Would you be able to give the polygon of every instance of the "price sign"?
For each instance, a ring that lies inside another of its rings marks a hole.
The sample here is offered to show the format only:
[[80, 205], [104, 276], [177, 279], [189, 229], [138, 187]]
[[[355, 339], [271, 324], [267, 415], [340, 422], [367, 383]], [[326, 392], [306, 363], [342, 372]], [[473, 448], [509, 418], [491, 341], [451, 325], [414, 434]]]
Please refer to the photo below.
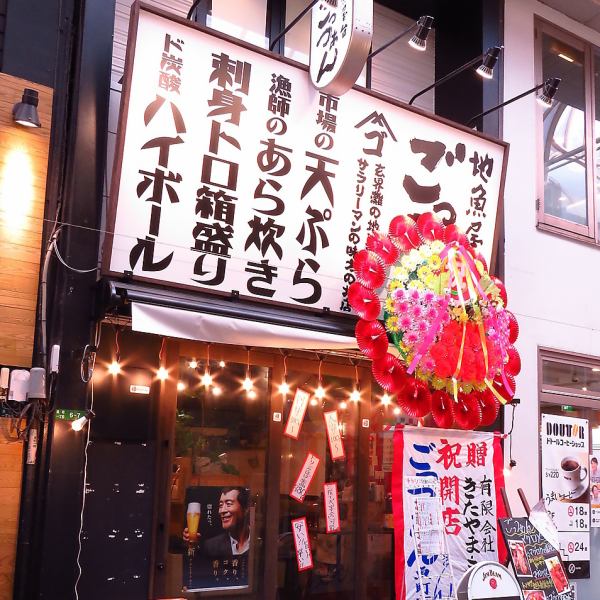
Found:
[[334, 533], [340, 531], [339, 509], [338, 500], [337, 482], [324, 483], [324, 499], [325, 513], [326, 529], [327, 533]]
[[304, 571], [313, 567], [313, 563], [311, 547], [308, 532], [306, 517], [302, 517], [291, 521], [293, 535], [296, 553], [297, 562], [299, 571]]
[[302, 468], [294, 485], [290, 494], [292, 498], [300, 502], [303, 501], [312, 480], [316, 472], [320, 459], [311, 453], [308, 453]]
[[345, 451], [341, 434], [337, 410], [324, 412], [324, 417], [326, 425], [330, 451], [332, 460], [345, 459]]
[[308, 405], [310, 394], [306, 391], [300, 388], [297, 388], [292, 405], [284, 431], [284, 435], [293, 439], [298, 439]]

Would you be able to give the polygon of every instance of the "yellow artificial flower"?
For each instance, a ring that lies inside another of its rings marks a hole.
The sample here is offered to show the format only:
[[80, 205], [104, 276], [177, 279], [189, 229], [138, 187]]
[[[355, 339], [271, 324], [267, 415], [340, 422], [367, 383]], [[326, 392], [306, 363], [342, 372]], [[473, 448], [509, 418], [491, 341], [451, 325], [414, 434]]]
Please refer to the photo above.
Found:
[[409, 274], [406, 268], [402, 267], [394, 267], [391, 271], [391, 278], [393, 279], [397, 279], [401, 281], [405, 281], [408, 277]]
[[391, 316], [387, 318], [386, 322], [386, 326], [387, 330], [393, 333], [395, 333], [399, 331], [398, 317], [396, 316]]
[[395, 312], [395, 303], [393, 299], [389, 297], [387, 297], [385, 301], [385, 310], [386, 312], [391, 313]]
[[420, 280], [424, 281], [428, 278], [427, 277], [431, 276], [431, 269], [426, 265], [422, 265], [424, 266], [419, 267], [417, 271], [417, 274]]
[[428, 260], [428, 265], [431, 270], [439, 270], [441, 267], [441, 260], [438, 254], [433, 254]]
[[410, 289], [415, 289], [420, 291], [424, 291], [424, 286], [422, 282], [418, 280], [411, 280], [408, 285], [409, 290]]
[[432, 387], [436, 390], [442, 390], [446, 385], [446, 381], [436, 376], [434, 376], [431, 381], [432, 385]]
[[472, 392], [473, 390], [473, 385], [469, 383], [464, 383], [461, 385], [462, 391], [466, 394], [468, 394]]
[[443, 242], [440, 240], [434, 240], [430, 245], [433, 252], [437, 254], [441, 253], [445, 247]]
[[427, 260], [433, 253], [432, 249], [431, 249], [430, 245], [425, 244], [420, 247], [419, 253], [422, 259]]
[[394, 280], [391, 281], [389, 285], [389, 290], [392, 291], [402, 287], [402, 283], [399, 281], [394, 279]]

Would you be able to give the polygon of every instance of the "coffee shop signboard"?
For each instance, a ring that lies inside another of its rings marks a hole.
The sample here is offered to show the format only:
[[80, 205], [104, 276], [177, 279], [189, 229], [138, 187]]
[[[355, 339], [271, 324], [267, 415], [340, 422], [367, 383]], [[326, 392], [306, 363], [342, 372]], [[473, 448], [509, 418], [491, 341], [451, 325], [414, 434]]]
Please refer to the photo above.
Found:
[[338, 97], [314, 88], [307, 67], [136, 2], [132, 14], [112, 189], [108, 234], [104, 254], [103, 271], [108, 275], [313, 310], [350, 313], [347, 292], [355, 277], [351, 259], [373, 230], [385, 232], [394, 215], [433, 212], [447, 224], [455, 222], [465, 232], [472, 246], [490, 263], [495, 246], [496, 220], [502, 195], [508, 145], [357, 86]]
[[587, 420], [547, 414], [542, 414], [541, 448], [542, 464], [542, 491], [546, 506], [559, 532], [559, 543], [561, 555], [566, 566], [569, 578], [589, 578], [590, 564], [590, 513], [589, 490], [590, 483], [589, 462], [589, 424]]

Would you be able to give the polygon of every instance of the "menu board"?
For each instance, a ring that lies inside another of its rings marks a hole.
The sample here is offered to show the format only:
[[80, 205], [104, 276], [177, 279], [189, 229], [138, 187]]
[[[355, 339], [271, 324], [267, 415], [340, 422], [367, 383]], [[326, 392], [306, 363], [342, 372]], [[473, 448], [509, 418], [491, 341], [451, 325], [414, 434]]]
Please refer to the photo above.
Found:
[[571, 588], [558, 550], [533, 526], [527, 517], [507, 518], [499, 519], [499, 524], [509, 552], [510, 559], [525, 600], [574, 600], [573, 592]]
[[542, 479], [542, 494], [547, 509], [558, 530], [560, 552], [569, 576], [574, 579], [590, 578], [590, 479], [589, 434], [589, 420], [542, 413], [541, 436]]

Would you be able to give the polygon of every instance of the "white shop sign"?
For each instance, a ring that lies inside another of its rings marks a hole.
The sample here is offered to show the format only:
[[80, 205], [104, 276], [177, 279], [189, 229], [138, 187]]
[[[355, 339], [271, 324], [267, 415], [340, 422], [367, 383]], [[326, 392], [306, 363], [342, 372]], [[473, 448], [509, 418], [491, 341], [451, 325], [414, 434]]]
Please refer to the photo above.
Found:
[[350, 261], [355, 250], [362, 248], [371, 229], [386, 231], [393, 215], [432, 212], [461, 226], [488, 262], [493, 251], [495, 226], [508, 146], [355, 88], [339, 98], [318, 92], [311, 84], [306, 68], [274, 58], [264, 50], [252, 49], [151, 8], [135, 5], [132, 17], [120, 128], [111, 195], [110, 234], [105, 247], [104, 273], [146, 281], [331, 312], [350, 312], [346, 290], [354, 278]]

